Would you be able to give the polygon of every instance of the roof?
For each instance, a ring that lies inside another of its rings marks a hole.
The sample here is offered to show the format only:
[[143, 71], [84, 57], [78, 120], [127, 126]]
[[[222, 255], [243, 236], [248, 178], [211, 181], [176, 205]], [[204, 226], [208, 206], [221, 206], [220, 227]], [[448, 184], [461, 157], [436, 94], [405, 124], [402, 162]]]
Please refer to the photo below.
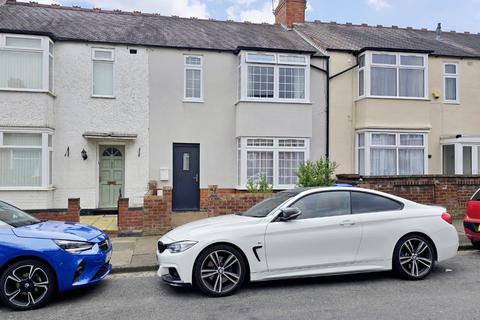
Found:
[[336, 50], [358, 52], [366, 49], [375, 50], [385, 50], [412, 51], [429, 53], [433, 55], [459, 57], [471, 57], [480, 58], [480, 35], [467, 33], [446, 32], [442, 32], [438, 40], [436, 31], [432, 31], [425, 29], [421, 29], [375, 26], [346, 24], [330, 23], [315, 21], [295, 25], [296, 29], [312, 40], [315, 45], [326, 50]]
[[0, 31], [50, 35], [55, 41], [75, 41], [182, 48], [228, 51], [234, 51], [240, 49], [272, 50], [315, 53], [317, 50], [293, 31], [289, 31], [278, 25], [245, 23], [229, 21], [207, 20], [192, 18], [169, 17], [156, 14], [146, 14], [138, 12], [124, 12], [117, 10], [86, 9], [78, 7], [67, 7], [56, 5], [43, 5], [35, 3], [30, 3], [7, 1], [6, 5], [0, 6]]

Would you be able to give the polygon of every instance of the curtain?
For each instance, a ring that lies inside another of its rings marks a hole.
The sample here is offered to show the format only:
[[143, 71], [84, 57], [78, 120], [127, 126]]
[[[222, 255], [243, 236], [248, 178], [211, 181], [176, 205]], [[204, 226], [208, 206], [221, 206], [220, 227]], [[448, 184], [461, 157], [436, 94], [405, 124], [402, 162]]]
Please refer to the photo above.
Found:
[[400, 69], [399, 78], [399, 88], [400, 92], [399, 95], [403, 97], [424, 97], [424, 70], [416, 69]]
[[365, 149], [358, 149], [358, 166], [359, 172], [357, 172], [361, 175], [364, 175], [365, 173]]
[[371, 95], [378, 96], [397, 96], [397, 69], [393, 68], [371, 67]]
[[396, 135], [394, 134], [372, 134], [372, 140], [371, 144], [374, 145], [383, 145], [387, 146], [392, 145], [392, 146], [396, 145]]
[[424, 144], [423, 138], [424, 138], [422, 134], [401, 134], [400, 137], [400, 144], [404, 146], [423, 146]]
[[25, 149], [5, 148], [0, 150], [0, 187], [18, 187], [41, 186], [42, 181], [41, 172], [42, 163], [41, 160], [42, 149]]
[[94, 62], [93, 79], [93, 94], [100, 96], [113, 96], [113, 62], [96, 61]]
[[454, 101], [457, 100], [457, 79], [455, 78], [445, 78], [445, 99]]
[[371, 165], [371, 170], [370, 174], [375, 176], [382, 175], [396, 175], [396, 149], [383, 149], [371, 148], [371, 160], [370, 158]]
[[251, 181], [256, 182], [262, 178], [266, 178], [269, 184], [273, 184], [273, 151], [247, 151], [247, 182], [251, 180]]
[[41, 89], [43, 88], [42, 82], [42, 52], [36, 52], [10, 51], [1, 51], [0, 49], [0, 88], [8, 88]]
[[188, 98], [201, 98], [201, 70], [197, 69], [186, 69], [186, 80], [185, 97]]
[[304, 163], [305, 159], [304, 152], [279, 152], [279, 184], [286, 185], [293, 185], [297, 184], [298, 180], [296, 173], [301, 164]]
[[399, 175], [419, 175], [424, 174], [424, 149], [399, 149]]

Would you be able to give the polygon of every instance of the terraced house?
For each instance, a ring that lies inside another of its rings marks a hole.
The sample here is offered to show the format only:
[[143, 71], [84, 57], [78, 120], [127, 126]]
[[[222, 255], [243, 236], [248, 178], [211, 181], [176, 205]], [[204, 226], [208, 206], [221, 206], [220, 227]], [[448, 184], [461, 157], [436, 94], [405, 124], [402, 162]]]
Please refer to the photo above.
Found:
[[132, 203], [141, 204], [148, 180], [155, 180], [162, 186], [173, 186], [173, 209], [178, 210], [197, 210], [202, 207], [201, 196], [210, 185], [218, 185], [220, 192], [237, 192], [245, 189], [247, 182], [264, 176], [275, 189], [292, 188], [296, 183], [295, 171], [301, 163], [309, 159], [318, 159], [326, 154], [326, 57], [293, 30], [275, 25], [166, 17], [158, 15], [17, 2], [8, 0], [0, 9], [0, 199], [26, 209], [65, 208], [67, 198], [80, 197], [83, 209], [114, 208], [119, 197], [128, 197]]

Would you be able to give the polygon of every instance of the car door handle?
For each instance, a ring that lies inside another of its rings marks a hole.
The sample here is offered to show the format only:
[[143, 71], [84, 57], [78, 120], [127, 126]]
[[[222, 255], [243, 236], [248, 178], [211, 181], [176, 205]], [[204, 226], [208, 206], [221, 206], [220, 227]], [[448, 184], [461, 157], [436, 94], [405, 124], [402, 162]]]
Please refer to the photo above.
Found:
[[340, 225], [343, 226], [352, 226], [356, 224], [356, 221], [350, 220], [345, 220], [341, 222]]

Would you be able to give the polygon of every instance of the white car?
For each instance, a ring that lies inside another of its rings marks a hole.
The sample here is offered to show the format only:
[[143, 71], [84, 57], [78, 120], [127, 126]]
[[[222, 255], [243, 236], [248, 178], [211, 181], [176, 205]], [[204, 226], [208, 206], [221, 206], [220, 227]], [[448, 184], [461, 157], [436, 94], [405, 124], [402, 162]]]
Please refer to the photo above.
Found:
[[325, 188], [301, 189], [280, 192], [256, 205], [241, 215], [228, 215], [199, 220], [179, 227], [169, 232], [159, 240], [157, 253], [159, 264], [158, 275], [168, 284], [175, 286], [194, 285], [207, 294], [213, 296], [224, 296], [232, 293], [246, 281], [259, 281], [288, 278], [393, 270], [406, 279], [418, 280], [426, 277], [432, 270], [436, 261], [442, 261], [456, 256], [459, 243], [457, 231], [452, 224], [451, 216], [443, 208], [423, 205], [395, 196], [375, 191], [353, 187], [329, 187]]

